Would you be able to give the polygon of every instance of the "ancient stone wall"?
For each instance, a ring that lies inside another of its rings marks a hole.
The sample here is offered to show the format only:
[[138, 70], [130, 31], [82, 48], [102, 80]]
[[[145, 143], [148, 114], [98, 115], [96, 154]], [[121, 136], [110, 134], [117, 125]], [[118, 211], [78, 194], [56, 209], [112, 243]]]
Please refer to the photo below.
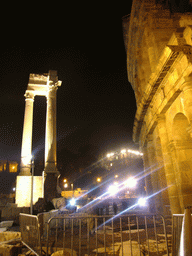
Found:
[[186, 206], [192, 205], [192, 176], [191, 172], [192, 164], [192, 129], [191, 125], [192, 119], [192, 33], [192, 13], [188, 12], [180, 13], [179, 12], [173, 13], [163, 5], [150, 1], [134, 0], [131, 15], [125, 18], [124, 33], [124, 37], [127, 53], [127, 65], [128, 79], [134, 90], [136, 98], [137, 108], [133, 131], [133, 140], [140, 145], [140, 150], [144, 151], [144, 157], [145, 173], [150, 174], [145, 177], [146, 184], [149, 195], [155, 194], [152, 204], [155, 211], [165, 213], [169, 204], [172, 213], [178, 213], [182, 212]]

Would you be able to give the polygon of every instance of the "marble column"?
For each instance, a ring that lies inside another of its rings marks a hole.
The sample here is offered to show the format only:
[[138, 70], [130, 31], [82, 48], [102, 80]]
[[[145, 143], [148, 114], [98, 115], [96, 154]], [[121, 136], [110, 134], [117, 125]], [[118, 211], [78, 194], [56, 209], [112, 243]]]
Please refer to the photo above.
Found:
[[33, 119], [33, 110], [34, 96], [33, 92], [30, 92], [26, 91], [25, 96], [25, 113], [24, 117], [23, 134], [22, 140], [21, 157], [21, 162], [20, 171], [19, 175], [24, 176], [30, 176], [31, 174], [30, 169], [31, 171], [31, 164], [32, 144], [32, 139]]

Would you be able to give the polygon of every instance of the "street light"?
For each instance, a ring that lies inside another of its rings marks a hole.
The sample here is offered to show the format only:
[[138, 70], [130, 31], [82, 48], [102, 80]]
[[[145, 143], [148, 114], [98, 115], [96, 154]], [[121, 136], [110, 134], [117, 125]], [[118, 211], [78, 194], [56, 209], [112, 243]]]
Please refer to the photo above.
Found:
[[70, 204], [71, 206], [75, 206], [76, 202], [75, 198], [73, 198], [70, 200]]
[[137, 180], [135, 178], [131, 177], [129, 178], [124, 182], [125, 186], [129, 188], [133, 188], [136, 187], [137, 183]]
[[113, 154], [115, 153], [108, 153], [107, 156], [107, 158], [109, 158], [115, 155]]
[[115, 195], [118, 191], [118, 187], [115, 185], [111, 185], [110, 187], [109, 185], [108, 192], [110, 195]]
[[68, 186], [68, 184], [66, 182], [64, 185], [64, 188], [67, 188]]
[[125, 154], [126, 153], [126, 149], [122, 149], [121, 152], [121, 154]]
[[138, 203], [139, 206], [146, 206], [147, 201], [146, 198], [139, 198]]

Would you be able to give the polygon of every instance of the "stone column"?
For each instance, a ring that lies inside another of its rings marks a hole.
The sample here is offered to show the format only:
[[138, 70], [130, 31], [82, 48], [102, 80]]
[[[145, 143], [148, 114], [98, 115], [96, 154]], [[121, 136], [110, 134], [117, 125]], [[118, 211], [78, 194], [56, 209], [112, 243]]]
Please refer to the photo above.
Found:
[[176, 180], [174, 168], [172, 161], [171, 153], [169, 151], [169, 142], [167, 133], [166, 128], [165, 115], [159, 115], [157, 119], [158, 123], [158, 128], [161, 144], [163, 158], [164, 164], [165, 173], [168, 189], [169, 198], [172, 215], [173, 214], [181, 213], [181, 208], [179, 200], [179, 196], [178, 189], [176, 184]]
[[56, 167], [56, 141], [56, 95], [57, 87], [55, 86], [50, 86], [48, 90], [47, 101], [47, 106], [46, 121], [46, 125], [45, 144], [45, 173], [55, 173], [57, 172]]
[[45, 199], [49, 201], [58, 196], [57, 193], [57, 179], [59, 175], [59, 173], [57, 170], [57, 166], [56, 145], [56, 98], [57, 86], [53, 85], [54, 86], [49, 86], [48, 90], [47, 99], [47, 106], [46, 121], [46, 125], [45, 146], [45, 165], [44, 174], [45, 178], [44, 189], [44, 195]]
[[23, 134], [22, 142], [21, 155], [21, 162], [20, 171], [19, 175], [24, 176], [30, 176], [31, 174], [30, 169], [31, 171], [31, 164], [32, 144], [32, 138], [33, 118], [33, 108], [34, 96], [33, 92], [27, 91], [26, 90], [25, 97], [25, 113], [24, 117]]

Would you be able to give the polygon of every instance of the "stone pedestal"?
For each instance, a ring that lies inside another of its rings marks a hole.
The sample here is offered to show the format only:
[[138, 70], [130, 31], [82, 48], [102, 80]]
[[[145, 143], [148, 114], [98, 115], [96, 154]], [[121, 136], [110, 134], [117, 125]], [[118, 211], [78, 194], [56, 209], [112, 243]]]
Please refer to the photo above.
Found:
[[[32, 176], [17, 176], [16, 183], [16, 198], [15, 198], [17, 206], [20, 207], [30, 207], [31, 203], [31, 188]], [[38, 198], [43, 197], [44, 197], [44, 192], [43, 177], [41, 176], [34, 176], [33, 179], [33, 206], [38, 200]]]
[[44, 187], [44, 197], [47, 201], [51, 201], [53, 198], [60, 197], [60, 196], [57, 191], [57, 182], [58, 176], [56, 172], [56, 174], [54, 173], [48, 173], [45, 178]]

